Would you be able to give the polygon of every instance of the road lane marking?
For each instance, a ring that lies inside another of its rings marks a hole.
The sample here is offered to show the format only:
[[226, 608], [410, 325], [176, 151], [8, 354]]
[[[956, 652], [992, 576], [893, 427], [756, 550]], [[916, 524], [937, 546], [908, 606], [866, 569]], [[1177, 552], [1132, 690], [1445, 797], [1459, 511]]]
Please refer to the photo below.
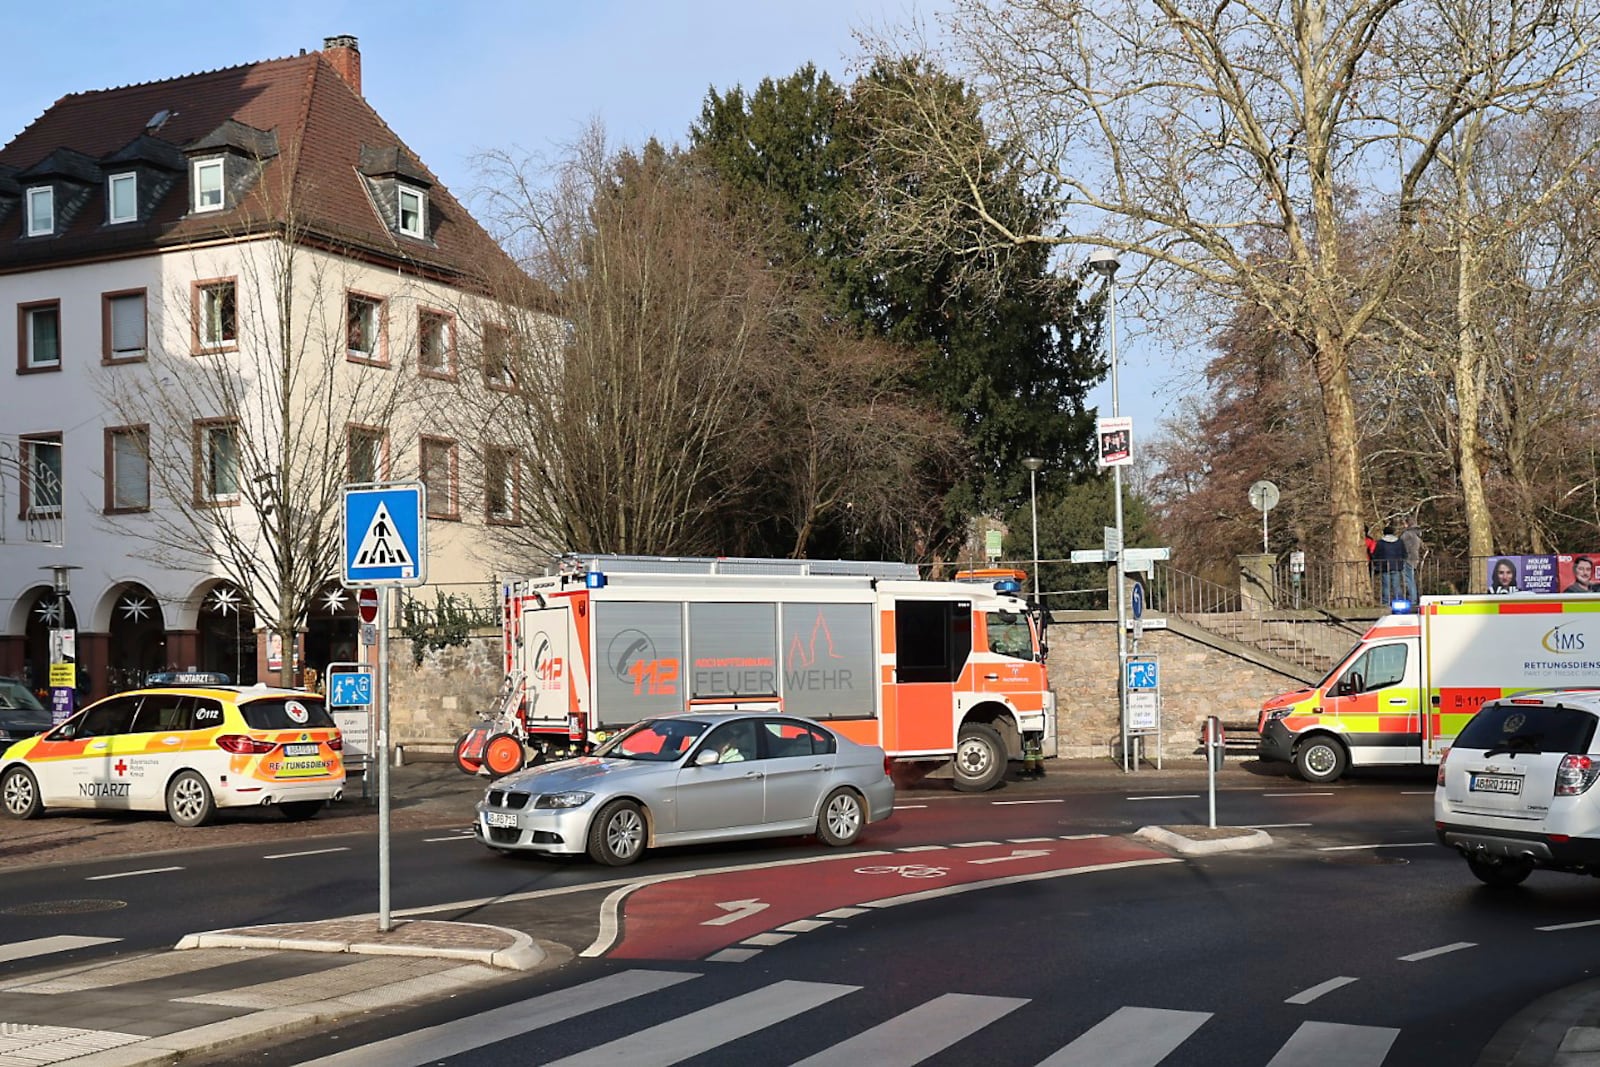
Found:
[[808, 932], [831, 925], [829, 922], [815, 919], [803, 919], [780, 925], [776, 929], [783, 932], [798, 933]]
[[1129, 1067], [1153, 1067], [1163, 1061], [1211, 1017], [1213, 1013], [1132, 1007], [1122, 1007], [1042, 1062], [1038, 1067], [1101, 1067], [1109, 1062]]
[[701, 977], [693, 973], [640, 970], [628, 970], [418, 1031], [412, 1031], [315, 1060], [300, 1067], [417, 1067], [512, 1038], [594, 1012]]
[[802, 1015], [847, 994], [859, 991], [861, 986], [784, 980], [563, 1058], [546, 1067], [594, 1067], [624, 1063], [634, 1067], [664, 1067], [703, 1054], [794, 1017]]
[[742, 940], [739, 944], [747, 946], [769, 947], [781, 944], [797, 936], [791, 933], [762, 933], [757, 935], [753, 935]]
[[1005, 806], [1047, 804], [1057, 804], [1064, 803], [1064, 798], [1056, 798], [1052, 799], [1033, 799], [1027, 800], [993, 801], [993, 806]]
[[1175, 799], [1197, 799], [1201, 794], [1178, 794], [1172, 795], [1130, 796], [1124, 799], [1131, 801], [1168, 800]]
[[1099, 833], [1089, 833], [1091, 834], [1063, 835], [1058, 839], [1067, 841], [1082, 840], [1091, 840], [1104, 838], [1107, 835]]
[[1045, 836], [1047, 837], [1032, 837], [1008, 839], [1006, 843], [1017, 844], [1027, 844], [1049, 842], [1053, 842], [1056, 838]]
[[905, 810], [919, 810], [926, 809], [928, 805], [922, 804], [914, 805], [896, 804], [894, 810], [898, 811]]
[[476, 840], [476, 836], [472, 830], [466, 830], [458, 833], [452, 836], [427, 838], [422, 839], [424, 843], [432, 843], [450, 841], [471, 841]]
[[1390, 1028], [1308, 1021], [1302, 1024], [1269, 1062], [1267, 1067], [1315, 1067], [1326, 1064], [1337, 1064], [1341, 1067], [1378, 1067], [1386, 1058], [1400, 1031]]
[[272, 860], [303, 857], [350, 851], [349, 847], [334, 847], [321, 849], [279, 854], [271, 854], [261, 857], [267, 860]]
[[1001, 842], [983, 840], [985, 841], [975, 841], [952, 843], [951, 847], [960, 848], [970, 848], [1000, 846]]
[[599, 926], [595, 940], [578, 954], [583, 957], [590, 957], [602, 955], [613, 947], [621, 931], [619, 916], [622, 903], [627, 896], [649, 883], [642, 882], [623, 885], [606, 896], [600, 907]]
[[869, 909], [850, 907], [843, 907], [820, 913], [818, 917], [824, 919], [847, 919], [867, 913]]
[[1175, 856], [1148, 859], [1121, 861], [1073, 868], [1057, 869], [951, 885], [868, 901], [861, 902], [862, 907], [874, 909], [887, 908], [1007, 885], [1115, 870], [1121, 870], [1185, 862]]
[[1306, 821], [1299, 823], [1257, 824], [1248, 824], [1243, 828], [1256, 829], [1289, 828], [1306, 828], [1315, 825]]
[[761, 948], [726, 948], [705, 958], [707, 962], [731, 963], [744, 962], [760, 954]]
[[86, 880], [94, 881], [99, 880], [109, 880], [127, 877], [133, 877], [151, 874], [173, 872], [185, 870], [180, 866], [173, 866], [124, 872], [87, 877]]
[[980, 865], [1002, 863], [1022, 859], [1027, 859], [1050, 855], [1052, 850], [1044, 849], [1016, 849], [1008, 856], [1000, 856], [971, 861], [968, 861], [973, 865]]
[[1309, 1004], [1326, 994], [1349, 984], [1356, 982], [1358, 978], [1341, 976], [1333, 978], [1304, 990], [1286, 999], [1283, 1003], [1302, 1005]]
[[727, 913], [705, 921], [699, 925], [708, 926], [716, 926], [727, 925], [755, 915], [769, 908], [769, 904], [756, 898], [747, 898], [739, 900], [724, 902], [717, 902], [715, 906]]
[[122, 939], [117, 938], [71, 935], [54, 935], [0, 946], [0, 962], [6, 962], [103, 944], [114, 943]]
[[1328, 846], [1320, 847], [1317, 851], [1343, 851], [1366, 850], [1385, 848], [1406, 848], [1435, 847], [1437, 843], [1432, 841], [1426, 842], [1362, 844], [1339, 846]]
[[922, 1004], [801, 1061], [793, 1067], [853, 1067], [869, 1063], [875, 1067], [913, 1067], [1028, 1003], [1028, 999], [949, 993]]
[[1457, 942], [1399, 957], [1398, 961], [1409, 962], [1414, 962], [1477, 946], [1476, 943], [1466, 942]]
[[1540, 927], [1536, 927], [1536, 930], [1543, 932], [1563, 931], [1600, 925], [1600, 920], [1588, 920]]
[[898, 848], [896, 852], [907, 853], [935, 851], [941, 851], [948, 847], [943, 845], [921, 845], [919, 846], [909, 846]]
[[1431, 796], [1435, 795], [1436, 790], [1425, 790], [1423, 791], [1401, 791], [1400, 795], [1416, 795]]
[[1333, 796], [1334, 792], [1297, 791], [1293, 792], [1273, 793], [1262, 793], [1263, 797], [1291, 797], [1314, 796]]

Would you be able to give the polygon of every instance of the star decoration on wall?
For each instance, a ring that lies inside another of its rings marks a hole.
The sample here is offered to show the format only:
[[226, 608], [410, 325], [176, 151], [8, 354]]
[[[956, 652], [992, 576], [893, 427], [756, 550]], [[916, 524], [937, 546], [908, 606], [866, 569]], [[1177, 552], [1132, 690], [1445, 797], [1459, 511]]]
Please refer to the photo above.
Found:
[[212, 591], [208, 607], [213, 612], [224, 616], [241, 611], [242, 598], [238, 590], [229, 587], [219, 586]]
[[149, 600], [141, 596], [133, 595], [126, 595], [120, 607], [125, 618], [136, 622], [141, 621], [148, 615], [153, 615], [153, 607]]
[[328, 614], [339, 614], [344, 612], [347, 599], [344, 589], [333, 589], [324, 595], [324, 604]]
[[41, 602], [34, 611], [41, 621], [48, 626], [56, 627], [61, 617], [61, 606], [59, 601]]

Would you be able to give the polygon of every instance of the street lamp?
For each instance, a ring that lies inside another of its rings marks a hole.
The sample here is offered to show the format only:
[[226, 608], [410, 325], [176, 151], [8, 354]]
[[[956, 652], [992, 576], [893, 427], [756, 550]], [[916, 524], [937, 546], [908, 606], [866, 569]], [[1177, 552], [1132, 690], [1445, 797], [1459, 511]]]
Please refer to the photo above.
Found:
[[1036, 476], [1045, 463], [1042, 459], [1030, 456], [1022, 460], [1023, 465], [1030, 473], [1030, 495], [1032, 516], [1033, 566], [1033, 588], [1035, 605], [1042, 610], [1042, 603], [1039, 570], [1038, 526]]
[[[1129, 771], [1129, 746], [1124, 679], [1127, 658], [1126, 609], [1123, 582], [1124, 525], [1121, 466], [1116, 464], [1113, 468], [1114, 480], [1114, 510], [1117, 541], [1114, 564], [1114, 584], [1116, 592], [1117, 660], [1117, 686], [1124, 772]], [[1092, 253], [1088, 260], [1089, 267], [1105, 279], [1109, 298], [1109, 346], [1112, 393], [1112, 418], [1120, 417], [1116, 331], [1116, 298], [1115, 275], [1121, 264], [1112, 250], [1101, 248]]]

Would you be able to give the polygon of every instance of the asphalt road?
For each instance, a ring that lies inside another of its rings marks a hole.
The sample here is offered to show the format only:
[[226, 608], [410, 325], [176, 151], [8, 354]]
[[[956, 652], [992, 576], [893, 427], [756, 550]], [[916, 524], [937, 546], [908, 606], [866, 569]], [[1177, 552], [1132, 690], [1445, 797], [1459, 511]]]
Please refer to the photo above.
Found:
[[[463, 836], [445, 799], [433, 813], [445, 826], [397, 831], [394, 844], [395, 908], [521, 928], [564, 950], [552, 969], [316, 1035], [233, 1052], [210, 1062], [290, 1064], [367, 1046], [349, 1062], [501, 1064], [540, 1062], [800, 1062], [1089, 1064], [1105, 1062], [1103, 1042], [1155, 1064], [1483, 1064], [1521, 1008], [1591, 975], [1600, 931], [1600, 897], [1587, 879], [1540, 873], [1511, 893], [1479, 887], [1460, 860], [1431, 842], [1431, 774], [1369, 776], [1316, 788], [1264, 768], [1229, 767], [1216, 805], [1220, 824], [1267, 826], [1274, 849], [1177, 860], [1130, 837], [1141, 826], [1206, 822], [1204, 776], [1187, 771], [1124, 776], [1087, 768], [973, 797], [934, 782], [900, 792], [896, 815], [843, 855], [806, 840], [656, 853], [622, 871], [571, 861], [499, 857]], [[85, 948], [80, 956], [164, 943], [198, 928], [369, 912], [376, 906], [374, 841], [365, 833], [272, 840], [9, 870], [0, 884], [0, 941], [59, 933], [124, 938], [113, 948]], [[41, 913], [40, 904], [78, 900], [119, 901], [108, 911]], [[476, 782], [450, 785], [470, 803]], [[618, 983], [643, 990], [614, 1003]]]

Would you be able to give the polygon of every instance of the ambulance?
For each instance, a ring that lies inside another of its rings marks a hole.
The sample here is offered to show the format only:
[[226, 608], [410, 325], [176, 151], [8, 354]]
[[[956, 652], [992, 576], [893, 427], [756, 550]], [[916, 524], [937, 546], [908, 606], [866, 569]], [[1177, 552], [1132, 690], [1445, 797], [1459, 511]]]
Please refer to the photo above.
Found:
[[1317, 686], [1272, 697], [1261, 706], [1258, 719], [1261, 758], [1291, 762], [1302, 779], [1320, 784], [1337, 780], [1349, 767], [1434, 765], [1481, 706], [1491, 700], [1533, 690], [1600, 686], [1600, 596], [1548, 595], [1485, 595], [1423, 598], [1416, 614], [1388, 615], [1378, 620]]
[[505, 684], [499, 713], [461, 737], [455, 753], [462, 770], [497, 777], [521, 768], [528, 759], [582, 751], [640, 719], [692, 712], [737, 711], [790, 714], [817, 720], [858, 743], [880, 746], [895, 761], [950, 764], [956, 789], [982, 792], [1000, 783], [1010, 757], [1053, 755], [1055, 699], [1046, 674], [1040, 625], [1014, 578], [926, 581], [908, 564], [770, 559], [571, 556], [559, 558], [546, 576], [503, 582]]
[[14, 819], [31, 819], [55, 807], [167, 812], [172, 821], [183, 827], [205, 826], [220, 808], [274, 806], [291, 822], [312, 818], [330, 801], [341, 799], [345, 781], [341, 735], [319, 694], [256, 685], [249, 687], [199, 684], [149, 687], [102, 698], [43, 734], [10, 745], [0, 756], [0, 809]]

